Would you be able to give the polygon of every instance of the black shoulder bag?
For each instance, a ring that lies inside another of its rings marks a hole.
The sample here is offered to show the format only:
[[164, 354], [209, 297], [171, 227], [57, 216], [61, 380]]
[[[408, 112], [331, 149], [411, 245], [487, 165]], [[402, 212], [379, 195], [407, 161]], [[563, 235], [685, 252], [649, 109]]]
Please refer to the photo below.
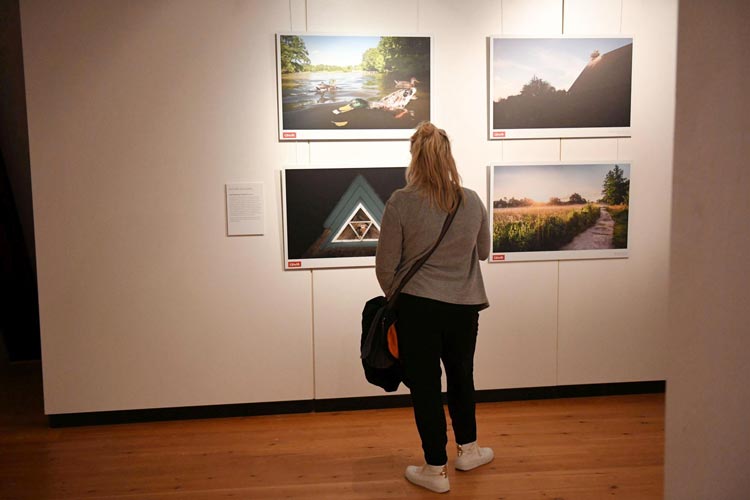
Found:
[[382, 388], [387, 392], [395, 392], [403, 379], [401, 364], [398, 360], [398, 350], [395, 324], [396, 320], [394, 308], [395, 302], [403, 288], [438, 247], [456, 215], [458, 207], [447, 215], [440, 234], [437, 240], [427, 253], [414, 263], [391, 296], [387, 299], [383, 296], [375, 297], [367, 301], [362, 312], [362, 330], [360, 352], [366, 379], [372, 384]]

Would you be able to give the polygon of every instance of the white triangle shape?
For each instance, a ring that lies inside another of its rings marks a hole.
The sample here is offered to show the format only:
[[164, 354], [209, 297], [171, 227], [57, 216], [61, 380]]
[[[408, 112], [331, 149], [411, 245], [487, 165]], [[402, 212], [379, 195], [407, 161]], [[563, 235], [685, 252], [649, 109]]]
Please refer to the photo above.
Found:
[[[372, 226], [375, 226], [380, 232], [380, 227], [374, 218], [360, 201], [346, 219], [346, 221], [342, 226], [335, 234], [331, 241], [334, 243], [350, 243], [354, 241], [368, 242], [373, 241], [377, 241], [377, 239], [364, 239], [364, 237], [369, 231]], [[339, 239], [346, 228], [351, 228], [359, 238], [356, 240], [343, 240]], [[369, 220], [370, 221], [354, 221], [352, 220], [360, 209], [365, 213]], [[356, 222], [362, 223], [364, 222], [368, 224], [366, 229], [360, 234], [354, 226]]]

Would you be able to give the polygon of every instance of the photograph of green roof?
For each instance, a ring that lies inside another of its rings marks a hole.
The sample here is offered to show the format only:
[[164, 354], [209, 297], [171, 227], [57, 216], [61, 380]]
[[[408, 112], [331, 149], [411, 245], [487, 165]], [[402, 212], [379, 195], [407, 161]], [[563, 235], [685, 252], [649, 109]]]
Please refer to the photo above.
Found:
[[392, 193], [405, 185], [405, 167], [375, 167], [371, 168], [322, 168], [286, 169], [283, 174], [286, 258], [288, 268], [372, 266], [374, 260], [385, 203]]

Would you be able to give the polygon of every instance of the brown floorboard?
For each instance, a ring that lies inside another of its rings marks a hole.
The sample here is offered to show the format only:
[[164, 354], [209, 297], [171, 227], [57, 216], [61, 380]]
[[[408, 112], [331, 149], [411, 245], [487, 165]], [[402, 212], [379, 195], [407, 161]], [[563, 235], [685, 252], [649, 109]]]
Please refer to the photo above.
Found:
[[[403, 470], [409, 463], [421, 463], [421, 452], [410, 408], [131, 424], [125, 425], [49, 429], [42, 413], [40, 368], [36, 363], [13, 366], [0, 376], [0, 499], [136, 499], [140, 500], [277, 499], [362, 499], [437, 498], [403, 480]], [[443, 498], [524, 500], [529, 499], [662, 499], [663, 478], [664, 394], [639, 395], [479, 404], [477, 412], [481, 444], [495, 448], [496, 457], [493, 463], [471, 472], [449, 471], [452, 490]], [[449, 467], [454, 457], [452, 439], [449, 444]]]

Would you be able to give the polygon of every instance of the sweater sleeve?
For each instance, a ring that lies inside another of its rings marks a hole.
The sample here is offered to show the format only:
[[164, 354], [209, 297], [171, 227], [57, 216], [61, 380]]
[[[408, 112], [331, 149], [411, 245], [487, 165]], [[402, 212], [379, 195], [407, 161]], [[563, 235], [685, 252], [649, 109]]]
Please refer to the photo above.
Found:
[[477, 236], [477, 251], [479, 260], [486, 260], [489, 256], [491, 249], [491, 242], [488, 215], [483, 203], [478, 199], [482, 214], [482, 219], [479, 232]]
[[397, 270], [401, 260], [403, 234], [400, 219], [398, 211], [389, 200], [386, 204], [381, 225], [379, 238], [376, 253], [376, 274], [380, 287], [387, 296], [391, 290]]

